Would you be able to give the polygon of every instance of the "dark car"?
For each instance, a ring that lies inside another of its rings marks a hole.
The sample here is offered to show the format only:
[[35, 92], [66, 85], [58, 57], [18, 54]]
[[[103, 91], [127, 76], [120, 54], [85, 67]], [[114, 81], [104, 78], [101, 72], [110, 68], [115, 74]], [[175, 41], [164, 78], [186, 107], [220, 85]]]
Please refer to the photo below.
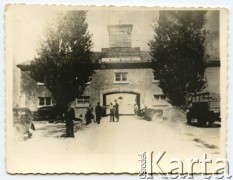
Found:
[[206, 126], [207, 122], [209, 126], [212, 126], [215, 121], [221, 121], [220, 110], [220, 98], [219, 96], [215, 94], [211, 94], [207, 92], [205, 93], [199, 93], [192, 96], [192, 102], [187, 110], [186, 116], [188, 124], [191, 124], [192, 121], [196, 119], [199, 126]]
[[31, 112], [28, 108], [13, 108], [13, 124], [15, 129], [16, 135], [16, 137], [20, 139], [24, 139], [27, 136], [29, 139], [32, 135], [32, 132], [31, 134], [30, 129], [35, 130], [35, 126], [33, 122], [33, 116]]
[[55, 106], [46, 106], [38, 108], [38, 111], [34, 114], [36, 114], [35, 117], [36, 115], [36, 120], [47, 120], [51, 123], [53, 123], [53, 122], [58, 120], [62, 120], [62, 116], [59, 112]]

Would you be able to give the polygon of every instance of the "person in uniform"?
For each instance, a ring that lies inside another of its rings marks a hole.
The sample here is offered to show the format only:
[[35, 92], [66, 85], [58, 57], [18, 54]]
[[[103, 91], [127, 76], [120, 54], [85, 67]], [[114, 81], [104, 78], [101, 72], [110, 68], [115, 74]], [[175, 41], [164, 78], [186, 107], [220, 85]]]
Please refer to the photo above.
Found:
[[94, 118], [93, 112], [92, 114], [93, 109], [91, 105], [92, 104], [90, 104], [87, 109], [87, 111], [85, 115], [86, 121], [86, 125], [90, 124], [92, 122], [92, 118], [93, 120]]
[[115, 117], [114, 107], [111, 101], [109, 108], [110, 108], [110, 122], [114, 122], [114, 115]]
[[114, 107], [115, 111], [115, 115], [116, 121], [120, 122], [119, 121], [119, 103], [118, 105], [117, 100], [115, 100], [115, 103]]
[[66, 111], [65, 112], [66, 129], [66, 136], [69, 137], [74, 137], [74, 125], [73, 121], [75, 118], [75, 113], [74, 108], [72, 108], [70, 103], [69, 103]]
[[100, 120], [102, 115], [102, 109], [99, 102], [98, 102], [96, 107], [95, 108], [96, 117], [96, 121], [99, 125], [100, 124]]

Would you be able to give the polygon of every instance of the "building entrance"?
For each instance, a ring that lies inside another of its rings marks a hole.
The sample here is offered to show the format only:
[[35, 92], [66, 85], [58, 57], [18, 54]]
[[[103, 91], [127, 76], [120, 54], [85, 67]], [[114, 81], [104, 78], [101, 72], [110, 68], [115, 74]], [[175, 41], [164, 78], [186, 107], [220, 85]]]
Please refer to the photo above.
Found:
[[113, 93], [108, 93], [103, 95], [103, 105], [107, 107], [106, 112], [106, 114], [108, 114], [110, 113], [109, 106], [112, 101], [113, 105], [114, 105], [116, 99], [119, 105], [119, 114], [122, 115], [133, 115], [134, 113], [134, 104], [137, 103], [140, 108], [140, 94], [131, 92], [111, 92]]

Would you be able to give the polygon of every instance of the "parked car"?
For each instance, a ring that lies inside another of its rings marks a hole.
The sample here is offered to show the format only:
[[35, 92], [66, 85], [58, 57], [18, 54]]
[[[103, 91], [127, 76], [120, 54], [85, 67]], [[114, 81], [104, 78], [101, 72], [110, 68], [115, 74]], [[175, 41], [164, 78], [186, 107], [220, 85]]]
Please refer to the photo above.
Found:
[[28, 108], [13, 108], [13, 123], [15, 130], [17, 138], [22, 139], [26, 137], [30, 138], [32, 135], [30, 129], [35, 130], [35, 126], [33, 122], [33, 116], [31, 112]]
[[191, 103], [189, 108], [187, 110], [186, 116], [188, 124], [192, 124], [190, 123], [194, 120], [197, 120], [198, 125], [201, 126], [206, 126], [207, 124], [210, 126], [212, 126], [215, 121], [221, 121], [220, 112], [220, 98], [219, 96], [215, 94], [211, 94], [208, 92], [204, 93], [198, 93], [193, 95], [191, 99]]
[[53, 122], [58, 120], [62, 120], [62, 116], [58, 111], [55, 106], [44, 106], [37, 109], [39, 110], [35, 113], [36, 119], [37, 120], [47, 120], [51, 123], [53, 123]]

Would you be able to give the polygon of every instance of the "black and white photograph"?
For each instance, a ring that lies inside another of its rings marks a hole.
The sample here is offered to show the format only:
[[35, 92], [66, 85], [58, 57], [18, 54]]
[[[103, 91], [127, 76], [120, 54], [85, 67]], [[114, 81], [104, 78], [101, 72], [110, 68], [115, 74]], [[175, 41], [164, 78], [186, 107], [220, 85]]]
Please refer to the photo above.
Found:
[[[224, 173], [227, 162], [219, 161], [226, 157], [227, 54], [227, 26], [228, 10], [219, 8], [163, 8], [96, 6], [15, 5], [7, 5], [5, 9], [6, 81], [6, 164], [7, 172], [11, 174], [45, 173], [121, 173], [138, 174], [140, 179], [147, 179], [155, 174]], [[212, 161], [206, 169], [202, 162]]]

